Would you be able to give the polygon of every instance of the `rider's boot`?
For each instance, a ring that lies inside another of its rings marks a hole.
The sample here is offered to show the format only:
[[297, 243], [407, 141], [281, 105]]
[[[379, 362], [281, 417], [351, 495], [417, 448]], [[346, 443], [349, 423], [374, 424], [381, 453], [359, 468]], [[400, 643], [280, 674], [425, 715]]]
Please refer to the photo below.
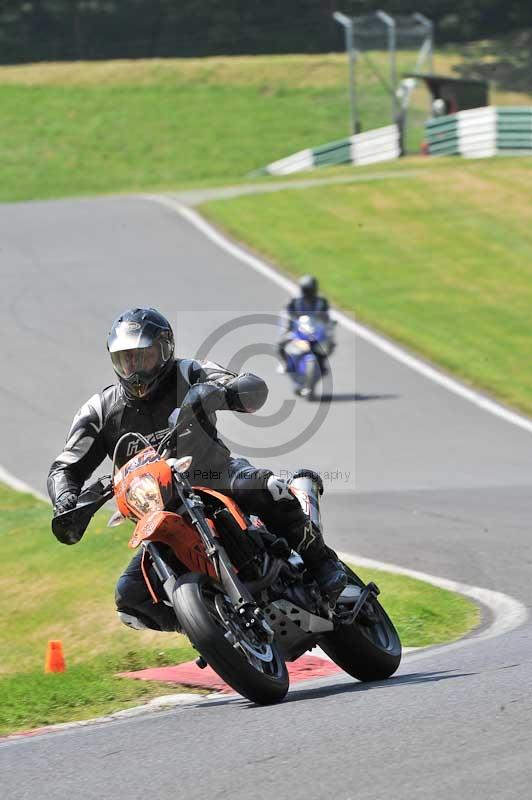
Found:
[[326, 546], [321, 533], [315, 529], [312, 523], [307, 523], [312, 527], [311, 536], [314, 537], [306, 547], [299, 550], [301, 556], [306, 566], [319, 585], [321, 592], [328, 597], [332, 607], [347, 584], [347, 575], [335, 552]]
[[299, 542], [295, 547], [301, 556], [305, 565], [317, 582], [322, 593], [328, 597], [331, 606], [335, 604], [337, 599], [347, 584], [347, 575], [335, 552], [326, 545], [321, 532], [313, 523], [306, 519], [304, 525], [292, 529], [291, 533], [300, 538]]
[[[321, 592], [329, 598], [329, 602], [332, 606], [347, 584], [347, 575], [335, 552], [325, 545], [319, 518], [319, 503], [318, 492], [313, 490], [308, 478], [311, 474], [314, 479], [314, 474], [307, 471], [302, 471], [302, 482], [307, 484], [304, 491], [308, 499], [307, 513], [305, 513], [299, 501], [294, 502], [295, 498], [286, 481], [274, 475], [267, 480], [267, 487], [275, 501], [276, 511], [283, 512], [283, 526], [281, 535], [287, 540], [290, 546], [300, 554], [307, 568], [319, 585]], [[291, 482], [292, 487], [296, 489], [296, 479], [300, 473], [296, 473]]]

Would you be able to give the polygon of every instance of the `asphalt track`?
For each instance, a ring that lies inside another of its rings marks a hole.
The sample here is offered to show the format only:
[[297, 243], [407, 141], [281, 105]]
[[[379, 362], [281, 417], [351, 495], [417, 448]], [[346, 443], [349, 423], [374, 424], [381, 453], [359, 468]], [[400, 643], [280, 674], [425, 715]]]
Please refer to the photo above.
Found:
[[[281, 469], [307, 465], [323, 473], [327, 491], [323, 509], [329, 540], [340, 549], [507, 593], [531, 607], [532, 440], [529, 434], [455, 396], [340, 328], [329, 412], [319, 426], [313, 420], [318, 408], [299, 401], [291, 408], [287, 377], [276, 374], [272, 349], [278, 332], [268, 319], [287, 300], [284, 291], [216, 247], [174, 212], [139, 197], [4, 205], [0, 217], [1, 324], [4, 378], [0, 385], [3, 452], [0, 463], [41, 492], [48, 465], [59, 449], [75, 409], [113, 378], [105, 352], [105, 335], [115, 313], [132, 304], [151, 304], [162, 309], [175, 324], [180, 354], [196, 355], [213, 329], [246, 315], [230, 334], [218, 333], [208, 356], [227, 364], [239, 349], [261, 342], [260, 352], [242, 351], [248, 367], [265, 375], [271, 395], [261, 416], [284, 413], [287, 420], [264, 427], [227, 415], [220, 424], [239, 452], [267, 447], [273, 452], [255, 460]], [[283, 705], [259, 709], [240, 699], [223, 699], [128, 720], [0, 745], [3, 798], [108, 798], [120, 793], [130, 798], [174, 798], [176, 794], [212, 798], [378, 798], [529, 798], [532, 781], [532, 627], [529, 623], [512, 633], [485, 642], [463, 641], [460, 646], [408, 655], [395, 679], [368, 687], [343, 677], [294, 688]], [[283, 454], [287, 441], [298, 433], [304, 441]]]

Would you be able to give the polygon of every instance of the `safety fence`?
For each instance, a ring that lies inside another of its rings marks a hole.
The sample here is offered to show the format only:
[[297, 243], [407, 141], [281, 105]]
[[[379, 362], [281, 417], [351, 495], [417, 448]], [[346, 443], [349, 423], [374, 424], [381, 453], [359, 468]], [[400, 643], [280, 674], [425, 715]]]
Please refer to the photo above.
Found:
[[428, 152], [432, 155], [458, 155], [475, 158], [488, 157], [500, 154], [532, 154], [532, 107], [489, 107], [468, 110], [430, 120], [426, 125], [426, 133]]
[[345, 164], [364, 165], [397, 159], [400, 154], [400, 137], [398, 125], [392, 125], [355, 135], [311, 149], [305, 149], [287, 157], [271, 163], [252, 174], [261, 174], [284, 175], [317, 167]]

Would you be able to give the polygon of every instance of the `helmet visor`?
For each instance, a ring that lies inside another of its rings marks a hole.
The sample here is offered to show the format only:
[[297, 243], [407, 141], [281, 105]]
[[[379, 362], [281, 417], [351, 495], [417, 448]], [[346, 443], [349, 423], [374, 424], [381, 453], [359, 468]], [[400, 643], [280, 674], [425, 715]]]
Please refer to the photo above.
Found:
[[123, 379], [128, 382], [134, 379], [147, 383], [155, 378], [166, 364], [171, 355], [171, 349], [165, 341], [160, 340], [147, 347], [122, 350], [110, 353], [113, 366], [116, 373]]

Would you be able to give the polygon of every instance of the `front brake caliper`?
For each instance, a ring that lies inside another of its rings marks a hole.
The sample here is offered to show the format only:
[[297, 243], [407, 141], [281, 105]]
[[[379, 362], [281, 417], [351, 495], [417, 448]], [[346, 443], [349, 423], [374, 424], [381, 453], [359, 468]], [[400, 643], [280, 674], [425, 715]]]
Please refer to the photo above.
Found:
[[261, 609], [257, 606], [254, 608], [248, 605], [240, 607], [239, 614], [244, 623], [244, 627], [248, 630], [252, 630], [259, 635], [259, 639], [265, 637], [270, 644], [274, 637], [274, 632], [267, 622]]

